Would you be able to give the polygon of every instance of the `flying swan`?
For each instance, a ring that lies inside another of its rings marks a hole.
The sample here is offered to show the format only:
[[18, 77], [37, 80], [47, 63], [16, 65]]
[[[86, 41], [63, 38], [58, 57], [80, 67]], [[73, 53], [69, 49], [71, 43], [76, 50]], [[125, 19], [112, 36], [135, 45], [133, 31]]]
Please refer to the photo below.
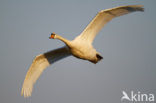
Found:
[[36, 81], [44, 70], [47, 67], [57, 61], [71, 55], [80, 59], [87, 60], [95, 64], [103, 58], [94, 48], [92, 45], [92, 43], [95, 37], [98, 33], [103, 27], [106, 23], [112, 20], [113, 18], [121, 16], [132, 12], [139, 11], [144, 11], [143, 5], [130, 5], [126, 6], [122, 6], [114, 8], [103, 10], [100, 11], [79, 36], [77, 36], [74, 40], [70, 41], [54, 33], [51, 33], [50, 39], [58, 39], [62, 41], [66, 44], [64, 47], [56, 49], [46, 53], [42, 54], [39, 55], [35, 57], [25, 77], [25, 78], [21, 92], [21, 95], [24, 95], [24, 97], [30, 97], [33, 89], [33, 85], [34, 85]]

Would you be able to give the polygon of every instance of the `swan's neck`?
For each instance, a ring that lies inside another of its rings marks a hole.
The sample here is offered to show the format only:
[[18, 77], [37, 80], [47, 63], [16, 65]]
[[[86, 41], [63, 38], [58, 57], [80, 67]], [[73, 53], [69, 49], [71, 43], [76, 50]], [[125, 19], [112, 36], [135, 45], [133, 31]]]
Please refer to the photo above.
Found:
[[70, 46], [71, 42], [68, 40], [58, 35], [55, 35], [55, 39], [58, 39], [62, 41], [68, 46]]

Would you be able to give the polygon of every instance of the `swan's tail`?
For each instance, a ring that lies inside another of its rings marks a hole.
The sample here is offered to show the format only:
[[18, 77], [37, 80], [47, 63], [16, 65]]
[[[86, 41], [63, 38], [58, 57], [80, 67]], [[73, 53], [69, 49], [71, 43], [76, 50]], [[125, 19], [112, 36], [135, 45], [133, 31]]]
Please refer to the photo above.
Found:
[[92, 60], [88, 60], [91, 62], [95, 64], [97, 63], [102, 59], [104, 58], [99, 54], [96, 54], [96, 59]]
[[98, 60], [97, 62], [101, 60], [102, 59], [104, 58], [100, 55], [98, 54], [96, 54], [96, 56]]

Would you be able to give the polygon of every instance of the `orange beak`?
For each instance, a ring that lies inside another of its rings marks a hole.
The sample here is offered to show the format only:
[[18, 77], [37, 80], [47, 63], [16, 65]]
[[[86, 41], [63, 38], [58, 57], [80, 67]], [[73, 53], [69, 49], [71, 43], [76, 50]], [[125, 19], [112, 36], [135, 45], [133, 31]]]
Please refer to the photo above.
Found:
[[50, 37], [48, 38], [50, 39], [54, 39], [55, 35], [55, 34], [52, 33]]

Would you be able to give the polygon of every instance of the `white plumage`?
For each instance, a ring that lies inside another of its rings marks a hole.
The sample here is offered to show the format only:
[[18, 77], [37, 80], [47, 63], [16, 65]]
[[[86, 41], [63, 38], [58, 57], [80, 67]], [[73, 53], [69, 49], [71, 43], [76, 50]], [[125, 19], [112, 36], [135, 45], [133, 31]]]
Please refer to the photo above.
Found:
[[53, 39], [58, 39], [62, 41], [66, 44], [64, 47], [42, 54], [38, 56], [36, 56], [27, 73], [25, 78], [21, 92], [21, 95], [24, 95], [24, 97], [30, 97], [33, 89], [33, 86], [36, 81], [44, 70], [47, 67], [51, 64], [55, 62], [68, 56], [72, 55], [78, 58], [82, 59], [87, 60], [93, 63], [97, 63], [99, 61], [103, 58], [94, 48], [92, 45], [92, 43], [95, 37], [105, 24], [114, 18], [120, 16], [133, 12], [138, 11], [144, 11], [144, 9], [142, 5], [130, 5], [126, 6], [122, 6], [110, 9], [108, 9], [100, 11], [90, 23], [79, 36], [77, 36], [74, 40], [70, 41], [54, 33], [52, 33], [50, 38]]

